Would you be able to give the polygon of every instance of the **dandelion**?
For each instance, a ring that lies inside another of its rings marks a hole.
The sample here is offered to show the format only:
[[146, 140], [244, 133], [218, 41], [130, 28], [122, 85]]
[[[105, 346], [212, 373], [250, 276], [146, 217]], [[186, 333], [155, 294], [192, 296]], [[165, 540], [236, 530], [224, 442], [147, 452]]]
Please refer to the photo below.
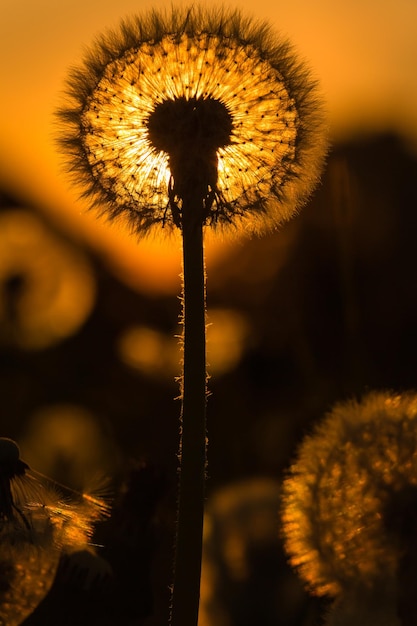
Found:
[[109, 513], [109, 507], [105, 499], [86, 493], [78, 493], [31, 469], [20, 457], [19, 447], [12, 439], [0, 438], [0, 534], [2, 545], [11, 542], [16, 543], [20, 540], [46, 547], [49, 543], [72, 550], [88, 544], [94, 529], [93, 525]]
[[119, 31], [102, 35], [86, 55], [83, 66], [73, 70], [68, 83], [69, 103], [58, 112], [63, 127], [60, 143], [68, 159], [68, 167], [92, 204], [112, 219], [124, 215], [138, 237], [158, 228], [181, 231], [183, 250], [183, 358], [179, 502], [172, 614], [172, 626], [193, 626], [197, 624], [200, 580], [206, 451], [205, 277], [202, 230], [212, 227], [227, 232], [260, 233], [277, 227], [290, 218], [308, 197], [318, 179], [325, 151], [322, 109], [314, 82], [305, 66], [298, 61], [289, 43], [276, 37], [268, 26], [243, 17], [238, 11], [200, 9], [193, 7], [164, 14], [154, 11], [122, 22]]
[[181, 226], [190, 191], [199, 198], [201, 220], [212, 225], [236, 228], [239, 224], [246, 232], [261, 232], [287, 221], [307, 198], [318, 178], [325, 150], [322, 108], [315, 84], [305, 66], [298, 61], [288, 41], [277, 38], [268, 26], [246, 18], [236, 11], [207, 11], [194, 8], [165, 15], [156, 11], [122, 22], [119, 32], [110, 32], [100, 37], [85, 58], [84, 65], [74, 70], [68, 82], [69, 103], [58, 114], [64, 125], [60, 142], [76, 181], [83, 183], [85, 193], [100, 210], [113, 218], [123, 214], [130, 220], [135, 233], [142, 234], [155, 225]]
[[50, 588], [61, 553], [79, 550], [90, 544], [94, 525], [109, 514], [109, 505], [104, 499], [85, 493], [77, 493], [32, 470], [20, 457], [19, 447], [12, 439], [0, 438], [0, 622], [11, 625], [21, 623], [21, 619], [33, 610]]
[[[283, 524], [286, 547], [292, 562], [312, 590], [317, 593], [352, 598], [366, 598], [375, 606], [376, 592], [396, 602], [398, 615], [403, 615], [405, 606], [410, 617], [410, 599], [416, 585], [417, 471], [417, 393], [392, 394], [387, 392], [373, 392], [361, 400], [338, 404], [303, 442], [284, 486]], [[354, 601], [342, 605], [353, 607]], [[417, 618], [414, 608], [413, 621]]]

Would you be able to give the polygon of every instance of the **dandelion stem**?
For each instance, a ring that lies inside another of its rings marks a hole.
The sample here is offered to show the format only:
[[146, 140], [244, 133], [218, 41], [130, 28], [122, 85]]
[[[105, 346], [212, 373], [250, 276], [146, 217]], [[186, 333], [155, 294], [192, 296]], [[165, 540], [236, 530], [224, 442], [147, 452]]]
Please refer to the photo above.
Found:
[[204, 499], [204, 489], [206, 465], [206, 350], [205, 327], [205, 278], [202, 218], [202, 200], [198, 196], [184, 200], [182, 229], [183, 241], [183, 366], [180, 459], [180, 468], [177, 529], [173, 595], [172, 600], [171, 626], [197, 626], [200, 588]]

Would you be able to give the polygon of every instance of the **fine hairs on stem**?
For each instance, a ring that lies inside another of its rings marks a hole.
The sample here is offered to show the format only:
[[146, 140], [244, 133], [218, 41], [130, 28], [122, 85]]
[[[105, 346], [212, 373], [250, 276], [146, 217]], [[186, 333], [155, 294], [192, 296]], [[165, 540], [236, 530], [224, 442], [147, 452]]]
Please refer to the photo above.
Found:
[[[204, 491], [206, 464], [206, 363], [205, 318], [205, 277], [203, 251], [203, 231], [201, 221], [193, 219], [195, 212], [192, 197], [188, 209], [184, 202], [183, 239], [183, 365], [179, 485], [176, 548], [174, 571], [174, 588], [171, 611], [171, 622], [173, 626], [184, 624], [196, 624], [198, 617], [202, 548], [202, 535], [204, 504]], [[194, 202], [198, 207], [198, 196]], [[188, 220], [185, 215], [191, 216]]]
[[267, 25], [242, 16], [238, 11], [219, 8], [206, 10], [195, 7], [161, 12], [151, 11], [122, 22], [118, 30], [103, 34], [86, 54], [83, 65], [73, 69], [68, 80], [67, 103], [58, 112], [61, 128], [59, 143], [67, 158], [67, 167], [93, 206], [111, 219], [126, 216], [136, 237], [151, 232], [180, 231], [183, 247], [183, 359], [180, 462], [177, 535], [171, 621], [172, 626], [197, 626], [198, 617], [206, 461], [206, 400], [204, 235], [207, 229], [246, 235], [275, 229], [292, 217], [308, 198], [318, 180], [326, 152], [323, 111], [314, 80], [295, 55], [289, 42], [276, 36]]

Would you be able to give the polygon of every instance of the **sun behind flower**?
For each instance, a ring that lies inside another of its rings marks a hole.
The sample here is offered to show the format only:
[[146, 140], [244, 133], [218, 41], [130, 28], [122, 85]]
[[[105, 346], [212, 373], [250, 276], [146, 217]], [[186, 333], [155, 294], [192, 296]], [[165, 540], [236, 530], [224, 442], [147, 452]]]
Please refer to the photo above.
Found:
[[308, 71], [296, 58], [289, 43], [276, 37], [267, 25], [243, 17], [236, 11], [193, 8], [162, 13], [153, 11], [122, 22], [118, 32], [110, 32], [100, 37], [84, 59], [84, 64], [73, 71], [68, 82], [69, 103], [57, 113], [63, 124], [60, 142], [76, 181], [83, 184], [85, 193], [100, 210], [111, 218], [124, 214], [137, 234], [143, 234], [156, 225], [182, 226], [183, 197], [191, 187], [201, 200], [203, 223], [224, 227], [240, 227], [249, 232], [260, 232], [273, 228], [288, 220], [308, 197], [318, 179], [326, 148], [322, 109], [315, 84]]

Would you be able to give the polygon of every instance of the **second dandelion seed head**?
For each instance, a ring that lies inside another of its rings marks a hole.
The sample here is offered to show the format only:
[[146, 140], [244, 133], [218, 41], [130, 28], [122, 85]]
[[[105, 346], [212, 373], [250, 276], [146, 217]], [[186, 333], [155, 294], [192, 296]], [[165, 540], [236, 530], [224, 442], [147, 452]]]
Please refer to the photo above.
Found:
[[289, 475], [284, 484], [283, 527], [286, 547], [291, 560], [311, 589], [318, 594], [337, 595], [358, 590], [382, 589], [394, 583], [404, 551], [414, 545], [417, 528], [417, 393], [394, 394], [387, 392], [372, 392], [361, 400], [338, 404], [316, 428], [314, 433], [303, 441]]

